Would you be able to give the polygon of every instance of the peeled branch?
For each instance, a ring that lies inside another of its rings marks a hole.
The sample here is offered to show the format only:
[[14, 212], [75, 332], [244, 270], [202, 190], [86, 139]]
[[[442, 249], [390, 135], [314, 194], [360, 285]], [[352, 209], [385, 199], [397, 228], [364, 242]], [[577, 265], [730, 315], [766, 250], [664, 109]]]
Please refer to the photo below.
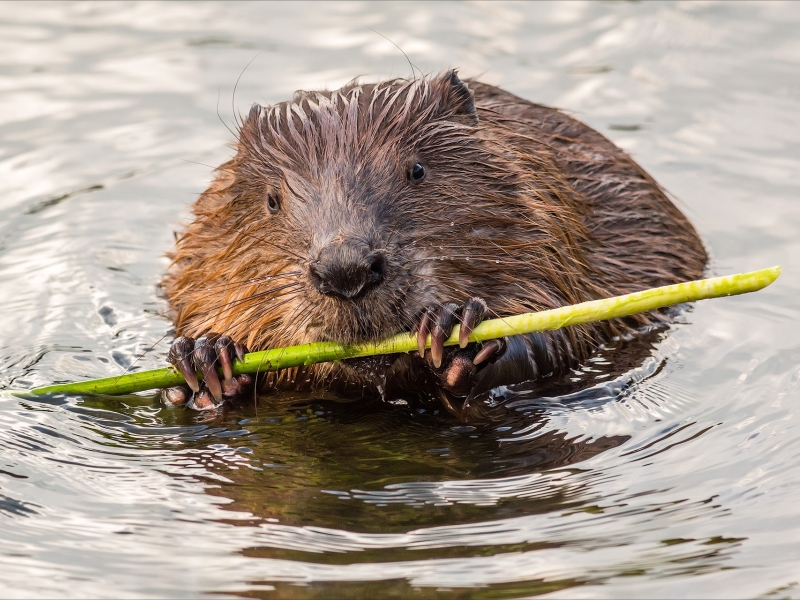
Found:
[[[569, 326], [623, 317], [672, 305], [705, 299], [742, 294], [760, 290], [775, 281], [782, 271], [778, 265], [763, 270], [660, 287], [606, 299], [596, 300], [539, 312], [523, 314], [485, 321], [475, 327], [469, 335], [469, 342], [482, 342], [503, 337], [558, 329]], [[386, 354], [405, 353], [420, 350], [421, 341], [408, 333], [401, 333], [380, 342], [346, 345], [333, 342], [319, 342], [250, 353], [232, 365], [233, 375], [263, 372], [352, 358]], [[172, 367], [132, 373], [119, 376], [74, 383], [52, 385], [17, 393], [21, 395], [49, 395], [58, 393], [81, 395], [120, 395], [153, 389], [168, 388], [186, 383], [184, 377]], [[444, 346], [459, 345], [460, 327], [456, 325]], [[430, 347], [430, 335], [424, 347]], [[198, 373], [198, 379], [202, 379], [204, 374]], [[221, 376], [230, 376], [220, 370]]]

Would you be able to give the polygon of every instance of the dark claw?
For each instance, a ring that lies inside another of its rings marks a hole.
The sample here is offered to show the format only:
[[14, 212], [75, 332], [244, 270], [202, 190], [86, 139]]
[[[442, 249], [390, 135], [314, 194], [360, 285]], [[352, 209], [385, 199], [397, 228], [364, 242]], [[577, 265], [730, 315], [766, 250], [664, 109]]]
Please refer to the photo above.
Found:
[[240, 361], [244, 359], [245, 354], [249, 353], [247, 347], [242, 344], [234, 343], [233, 346], [236, 356]]
[[170, 348], [167, 360], [176, 367], [183, 376], [190, 388], [195, 392], [199, 391], [200, 387], [192, 361], [192, 355], [195, 344], [193, 339], [182, 336], [176, 339]]
[[217, 402], [222, 401], [222, 387], [216, 369], [217, 353], [211, 339], [205, 336], [200, 338], [196, 341], [193, 355], [195, 364], [204, 377], [204, 380], [209, 391]]
[[459, 334], [459, 347], [464, 348], [469, 344], [469, 337], [474, 327], [482, 321], [487, 311], [487, 306], [484, 300], [476, 297], [472, 297], [466, 303], [462, 311], [462, 321]]
[[431, 333], [431, 356], [434, 368], [441, 368], [444, 346], [444, 342], [450, 335], [454, 326], [459, 318], [459, 305], [452, 303], [448, 303], [441, 306], [436, 312], [436, 323]]
[[186, 357], [180, 361], [175, 365], [179, 371], [180, 371], [189, 387], [195, 392], [199, 391], [200, 385], [190, 357]]
[[420, 356], [424, 356], [427, 343], [427, 338], [429, 331], [431, 320], [430, 311], [426, 310], [421, 319], [418, 326], [417, 337], [418, 345], [418, 349]]
[[473, 360], [473, 364], [477, 366], [488, 359], [492, 358], [495, 360], [504, 354], [507, 348], [507, 341], [503, 338], [488, 341], [485, 343]]
[[228, 386], [233, 386], [233, 380], [232, 364], [234, 352], [233, 341], [229, 336], [222, 336], [217, 339], [214, 345], [215, 350], [220, 361], [223, 372], [225, 384]]

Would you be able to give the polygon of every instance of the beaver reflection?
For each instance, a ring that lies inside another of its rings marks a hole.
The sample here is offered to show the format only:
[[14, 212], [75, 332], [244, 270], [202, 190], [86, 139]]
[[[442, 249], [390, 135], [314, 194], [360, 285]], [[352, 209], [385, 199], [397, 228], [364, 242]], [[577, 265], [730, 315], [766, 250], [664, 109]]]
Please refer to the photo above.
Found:
[[[261, 417], [243, 426], [257, 435], [258, 443], [246, 442], [253, 452], [246, 457], [253, 468], [230, 469], [226, 464], [206, 462], [206, 467], [228, 480], [208, 489], [209, 493], [233, 501], [224, 508], [250, 513], [257, 519], [277, 518], [281, 524], [355, 529], [359, 531], [388, 531], [486, 519], [487, 512], [496, 516], [499, 507], [476, 506], [469, 501], [479, 502], [483, 496], [479, 480], [519, 476], [572, 466], [622, 444], [629, 438], [618, 436], [576, 441], [557, 431], [517, 442], [499, 442], [508, 427], [515, 429], [531, 425], [531, 416], [514, 415], [513, 419], [473, 428], [454, 428], [452, 421], [435, 414], [373, 403], [369, 408], [340, 405], [332, 402], [311, 402], [267, 418]], [[513, 493], [497, 501], [505, 517], [581, 506], [585, 501], [579, 488], [554, 488], [529, 499]], [[434, 482], [451, 482], [471, 479], [474, 489], [454, 503], [439, 495]], [[434, 485], [434, 489], [419, 490], [419, 483]], [[207, 447], [208, 439], [197, 445]]]
[[[390, 405], [376, 398], [347, 403], [296, 395], [277, 403], [274, 397], [261, 398], [257, 404], [243, 404], [214, 419], [213, 426], [248, 430], [247, 439], [228, 443], [232, 448], [245, 444], [253, 451], [247, 457], [252, 468], [233, 469], [209, 461], [207, 467], [228, 480], [208, 492], [233, 501], [225, 506], [233, 511], [251, 513], [256, 520], [275, 518], [282, 524], [342, 528], [364, 531], [399, 531], [451, 522], [466, 523], [485, 519], [576, 509], [594, 504], [594, 495], [583, 479], [569, 478], [570, 484], [555, 484], [547, 479], [554, 472], [578, 468], [583, 461], [624, 444], [629, 436], [602, 436], [577, 439], [557, 430], [536, 435], [536, 430], [547, 423], [547, 409], [536, 402], [538, 397], [570, 395], [568, 402], [588, 401], [598, 394], [586, 381], [576, 383], [562, 377], [526, 390], [518, 387], [510, 400], [486, 396], [480, 403], [480, 415], [466, 426], [441, 408], [411, 403]], [[662, 332], [655, 330], [606, 347], [604, 364], [595, 370], [609, 379], [640, 365], [651, 353]], [[467, 481], [454, 499], [450, 484]], [[494, 491], [502, 477], [505, 481], [502, 494]], [[196, 448], [209, 448], [207, 439], [196, 442]], [[183, 418], [189, 418], [191, 413], [175, 412]]]

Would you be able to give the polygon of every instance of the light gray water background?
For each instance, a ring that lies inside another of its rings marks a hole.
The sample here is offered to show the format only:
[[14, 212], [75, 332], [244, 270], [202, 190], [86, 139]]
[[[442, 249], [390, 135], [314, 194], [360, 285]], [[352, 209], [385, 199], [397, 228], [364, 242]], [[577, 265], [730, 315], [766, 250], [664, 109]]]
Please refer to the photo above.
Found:
[[[234, 112], [286, 99], [298, 88], [336, 87], [359, 75], [369, 79], [411, 75], [405, 57], [373, 29], [392, 39], [426, 73], [452, 66], [536, 102], [562, 107], [623, 147], [675, 196], [713, 254], [709, 274], [727, 274], [781, 264], [785, 274], [770, 288], [754, 295], [699, 302], [618, 377], [601, 354], [575, 375], [576, 395], [542, 400], [524, 390], [497, 404], [493, 426], [471, 429], [442, 416], [395, 406], [334, 406], [301, 398], [293, 405], [268, 401], [210, 418], [167, 407], [151, 395], [110, 398], [54, 398], [34, 403], [0, 392], [0, 597], [179, 597], [252, 595], [281, 598], [513, 598], [549, 594], [553, 597], [800, 597], [800, 114], [800, 3], [343, 3], [169, 3], [0, 3], [0, 383], [6, 389], [118, 374], [170, 330], [156, 287], [176, 230], [188, 217], [188, 206], [210, 181], [211, 169], [230, 155], [230, 132]], [[149, 369], [163, 365], [169, 337], [136, 364]]]

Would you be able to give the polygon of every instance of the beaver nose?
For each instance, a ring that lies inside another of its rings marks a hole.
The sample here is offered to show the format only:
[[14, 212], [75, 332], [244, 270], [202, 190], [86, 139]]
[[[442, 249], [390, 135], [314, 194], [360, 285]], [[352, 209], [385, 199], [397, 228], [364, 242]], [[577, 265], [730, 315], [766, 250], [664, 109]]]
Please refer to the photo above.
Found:
[[371, 251], [367, 248], [359, 248], [351, 246], [342, 245], [340, 246], [329, 246], [323, 249], [316, 261], [312, 262], [309, 268], [310, 277], [317, 290], [324, 295], [346, 299], [354, 299], [363, 295], [370, 289], [378, 285], [384, 278], [385, 260], [382, 254]]

